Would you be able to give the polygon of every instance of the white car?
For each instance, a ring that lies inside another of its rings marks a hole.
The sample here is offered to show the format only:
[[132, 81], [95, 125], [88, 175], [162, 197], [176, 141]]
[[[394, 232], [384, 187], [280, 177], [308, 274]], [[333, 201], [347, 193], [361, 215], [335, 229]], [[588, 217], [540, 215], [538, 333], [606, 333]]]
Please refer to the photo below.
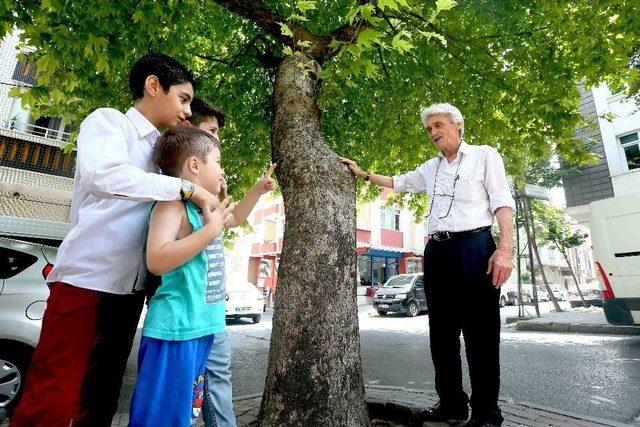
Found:
[[564, 286], [556, 284], [551, 284], [549, 285], [553, 293], [553, 294], [557, 301], [563, 301], [567, 300], [568, 296], [568, 294], [564, 287]]
[[[225, 314], [227, 318], [239, 319], [242, 317], [247, 317], [252, 319], [254, 323], [259, 323], [264, 307], [264, 298], [262, 293], [250, 282], [234, 282], [232, 286], [228, 286], [226, 292], [227, 293], [226, 300]], [[227, 281], [227, 285], [231, 284]]]
[[[587, 306], [592, 306], [603, 307], [603, 299], [602, 292], [599, 288], [599, 284], [580, 284], [580, 290]], [[575, 286], [571, 286], [569, 292], [569, 303], [572, 308], [579, 307], [584, 307], [584, 304]]]
[[44, 279], [51, 269], [56, 258], [57, 248], [0, 237], [0, 403], [0, 411], [5, 410], [10, 414], [17, 404], [21, 394], [30, 360], [40, 335], [42, 320], [49, 292]]

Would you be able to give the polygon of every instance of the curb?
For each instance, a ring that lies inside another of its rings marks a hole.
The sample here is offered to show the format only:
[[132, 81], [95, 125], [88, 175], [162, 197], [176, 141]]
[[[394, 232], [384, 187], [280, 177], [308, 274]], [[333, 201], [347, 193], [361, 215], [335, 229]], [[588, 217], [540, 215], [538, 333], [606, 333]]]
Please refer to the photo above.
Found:
[[543, 332], [568, 333], [598, 334], [611, 335], [624, 335], [629, 336], [640, 335], [640, 327], [619, 325], [599, 324], [567, 323], [553, 322], [519, 321], [516, 324], [516, 331]]

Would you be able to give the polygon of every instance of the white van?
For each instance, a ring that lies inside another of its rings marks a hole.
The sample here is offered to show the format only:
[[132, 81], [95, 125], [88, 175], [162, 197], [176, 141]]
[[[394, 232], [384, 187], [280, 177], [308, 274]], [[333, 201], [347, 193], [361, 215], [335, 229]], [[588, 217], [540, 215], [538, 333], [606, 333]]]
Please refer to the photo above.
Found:
[[590, 203], [590, 221], [591, 237], [596, 270], [598, 271], [602, 290], [604, 312], [609, 323], [619, 325], [640, 325], [640, 193], [636, 194], [606, 199]]

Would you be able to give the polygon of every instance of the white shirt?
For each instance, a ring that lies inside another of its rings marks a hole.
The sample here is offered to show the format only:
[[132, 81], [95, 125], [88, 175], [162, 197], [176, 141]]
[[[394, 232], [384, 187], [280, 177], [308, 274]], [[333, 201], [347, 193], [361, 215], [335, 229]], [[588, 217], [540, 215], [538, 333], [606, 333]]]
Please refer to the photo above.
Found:
[[[442, 153], [424, 163], [414, 170], [405, 174], [393, 177], [393, 191], [398, 192], [425, 192], [429, 194], [431, 214], [428, 218], [428, 234], [443, 231], [458, 232], [492, 225], [495, 211], [500, 207], [509, 207], [515, 211], [515, 204], [507, 180], [502, 158], [495, 148], [486, 145], [474, 146], [461, 141], [456, 157], [450, 165]], [[436, 169], [438, 169], [434, 196], [434, 181], [436, 177]]]
[[93, 112], [82, 122], [77, 143], [77, 157], [71, 211], [71, 229], [59, 248], [56, 264], [47, 279], [48, 283], [59, 281], [78, 287], [118, 294], [126, 294], [143, 287], [147, 272], [143, 251], [145, 243], [151, 205], [153, 200], [177, 200], [180, 196], [181, 179], [160, 175], [157, 167], [152, 160], [153, 147], [160, 133], [136, 108], [130, 108], [125, 115], [114, 109], [101, 108]]

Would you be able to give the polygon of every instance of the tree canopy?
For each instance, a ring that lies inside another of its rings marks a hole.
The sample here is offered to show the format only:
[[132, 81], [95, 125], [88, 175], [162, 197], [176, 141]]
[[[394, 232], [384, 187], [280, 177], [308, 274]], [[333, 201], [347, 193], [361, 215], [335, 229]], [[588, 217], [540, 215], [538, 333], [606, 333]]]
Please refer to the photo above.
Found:
[[434, 102], [449, 102], [459, 107], [465, 116], [466, 138], [470, 143], [489, 144], [500, 148], [510, 173], [522, 176], [529, 162], [549, 157], [555, 149], [569, 161], [582, 161], [588, 158], [586, 147], [572, 139], [575, 127], [580, 124], [578, 82], [588, 86], [604, 80], [636, 90], [638, 74], [630, 65], [638, 53], [640, 26], [637, 0], [586, 1], [456, 0], [357, 0], [124, 0], [115, 2], [66, 0], [4, 0], [0, 2], [0, 35], [19, 28], [23, 44], [35, 49], [28, 55], [36, 60], [39, 74], [36, 86], [22, 93], [23, 102], [39, 114], [63, 115], [76, 124], [94, 108], [108, 106], [125, 110], [131, 103], [127, 88], [127, 71], [136, 58], [151, 50], [171, 54], [192, 68], [199, 80], [198, 95], [222, 106], [230, 116], [229, 125], [223, 134], [226, 170], [237, 190], [243, 190], [269, 161], [269, 132], [273, 109], [271, 96], [276, 64], [282, 56], [306, 53], [320, 65], [301, 61], [301, 73], [310, 69], [318, 74], [319, 101], [326, 140], [337, 153], [356, 159], [363, 167], [387, 174], [410, 170], [435, 153], [420, 122], [419, 109]]

